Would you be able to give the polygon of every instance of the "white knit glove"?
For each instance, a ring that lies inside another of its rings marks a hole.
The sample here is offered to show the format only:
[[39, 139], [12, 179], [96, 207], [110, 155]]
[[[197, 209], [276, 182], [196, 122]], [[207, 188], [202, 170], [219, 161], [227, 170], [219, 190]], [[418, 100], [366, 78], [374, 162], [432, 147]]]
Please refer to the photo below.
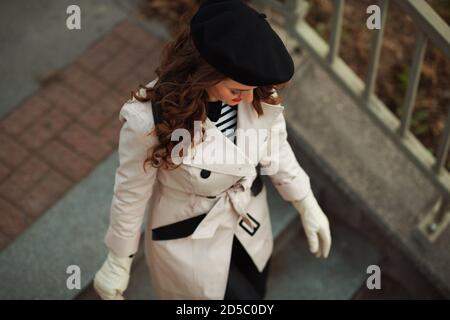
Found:
[[322, 257], [326, 258], [328, 257], [331, 245], [331, 237], [329, 223], [328, 219], [317, 202], [312, 191], [302, 200], [291, 202], [300, 214], [302, 223], [309, 245], [310, 251], [318, 257]]
[[126, 289], [128, 285], [130, 276], [130, 270], [133, 257], [118, 257], [111, 251], [109, 251], [107, 258], [102, 266], [95, 276], [94, 281], [94, 288], [98, 295], [104, 300], [124, 300], [123, 293]]

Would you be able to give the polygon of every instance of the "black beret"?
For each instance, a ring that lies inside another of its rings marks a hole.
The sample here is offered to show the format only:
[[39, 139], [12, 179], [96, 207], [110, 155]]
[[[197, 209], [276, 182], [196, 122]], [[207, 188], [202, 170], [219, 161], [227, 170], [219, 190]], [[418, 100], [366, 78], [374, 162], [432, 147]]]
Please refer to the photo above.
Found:
[[291, 79], [294, 73], [294, 64], [292, 58], [281, 39], [266, 20], [266, 14], [258, 12], [240, 0], [205, 0], [201, 5], [190, 21], [190, 28], [194, 44], [202, 57], [214, 68], [233, 80], [248, 86], [256, 86], [271, 85], [286, 82]]

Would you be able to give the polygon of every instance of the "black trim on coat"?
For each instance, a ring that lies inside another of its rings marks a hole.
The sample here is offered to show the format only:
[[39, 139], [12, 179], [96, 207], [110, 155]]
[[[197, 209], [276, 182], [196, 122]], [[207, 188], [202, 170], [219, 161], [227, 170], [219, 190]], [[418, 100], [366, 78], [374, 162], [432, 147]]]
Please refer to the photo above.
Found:
[[256, 197], [261, 191], [263, 187], [263, 182], [260, 175], [260, 172], [261, 168], [259, 163], [255, 168], [257, 173], [256, 177], [251, 186], [251, 191], [253, 195], [254, 196]]
[[160, 101], [156, 101], [152, 103], [152, 112], [154, 120], [155, 125], [160, 123], [162, 120], [162, 113], [161, 108]]
[[251, 186], [251, 191], [253, 196], [256, 197], [261, 191], [263, 187], [263, 183], [261, 178], [260, 175], [257, 175]]
[[157, 241], [162, 240], [172, 240], [187, 237], [191, 235], [207, 214], [206, 213], [195, 217], [190, 218], [174, 223], [164, 226], [159, 227], [152, 230], [152, 239]]

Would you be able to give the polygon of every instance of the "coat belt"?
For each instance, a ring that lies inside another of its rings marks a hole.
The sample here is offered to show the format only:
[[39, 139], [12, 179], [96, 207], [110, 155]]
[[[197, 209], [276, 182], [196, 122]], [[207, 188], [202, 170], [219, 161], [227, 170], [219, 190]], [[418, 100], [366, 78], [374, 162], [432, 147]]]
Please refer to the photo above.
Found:
[[[222, 226], [234, 229], [240, 217], [252, 231], [257, 227], [246, 211], [251, 198], [250, 194], [251, 182], [247, 177], [243, 177], [232, 186], [226, 190], [214, 196], [217, 200], [193, 232], [191, 236], [192, 239], [205, 239], [212, 238], [219, 226]], [[162, 193], [181, 192], [162, 186]], [[183, 192], [183, 196], [190, 197], [206, 197], [190, 193]]]
[[[216, 196], [218, 199], [201, 223], [198, 226], [190, 238], [197, 239], [203, 239], [212, 238], [220, 225], [227, 226], [233, 229], [236, 225], [238, 219], [241, 218], [252, 231], [256, 227], [248, 215], [246, 211], [250, 201], [250, 188], [251, 184], [249, 180], [244, 177], [229, 188]], [[236, 215], [229, 214], [230, 210]]]

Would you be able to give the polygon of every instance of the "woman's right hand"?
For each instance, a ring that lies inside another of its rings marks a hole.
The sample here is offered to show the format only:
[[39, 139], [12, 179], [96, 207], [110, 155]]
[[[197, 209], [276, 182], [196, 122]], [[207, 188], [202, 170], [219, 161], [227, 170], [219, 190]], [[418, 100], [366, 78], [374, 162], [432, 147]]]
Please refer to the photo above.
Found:
[[123, 294], [127, 287], [129, 282], [131, 264], [133, 260], [133, 257], [119, 257], [110, 250], [106, 260], [95, 276], [93, 285], [94, 289], [103, 300], [124, 300]]

